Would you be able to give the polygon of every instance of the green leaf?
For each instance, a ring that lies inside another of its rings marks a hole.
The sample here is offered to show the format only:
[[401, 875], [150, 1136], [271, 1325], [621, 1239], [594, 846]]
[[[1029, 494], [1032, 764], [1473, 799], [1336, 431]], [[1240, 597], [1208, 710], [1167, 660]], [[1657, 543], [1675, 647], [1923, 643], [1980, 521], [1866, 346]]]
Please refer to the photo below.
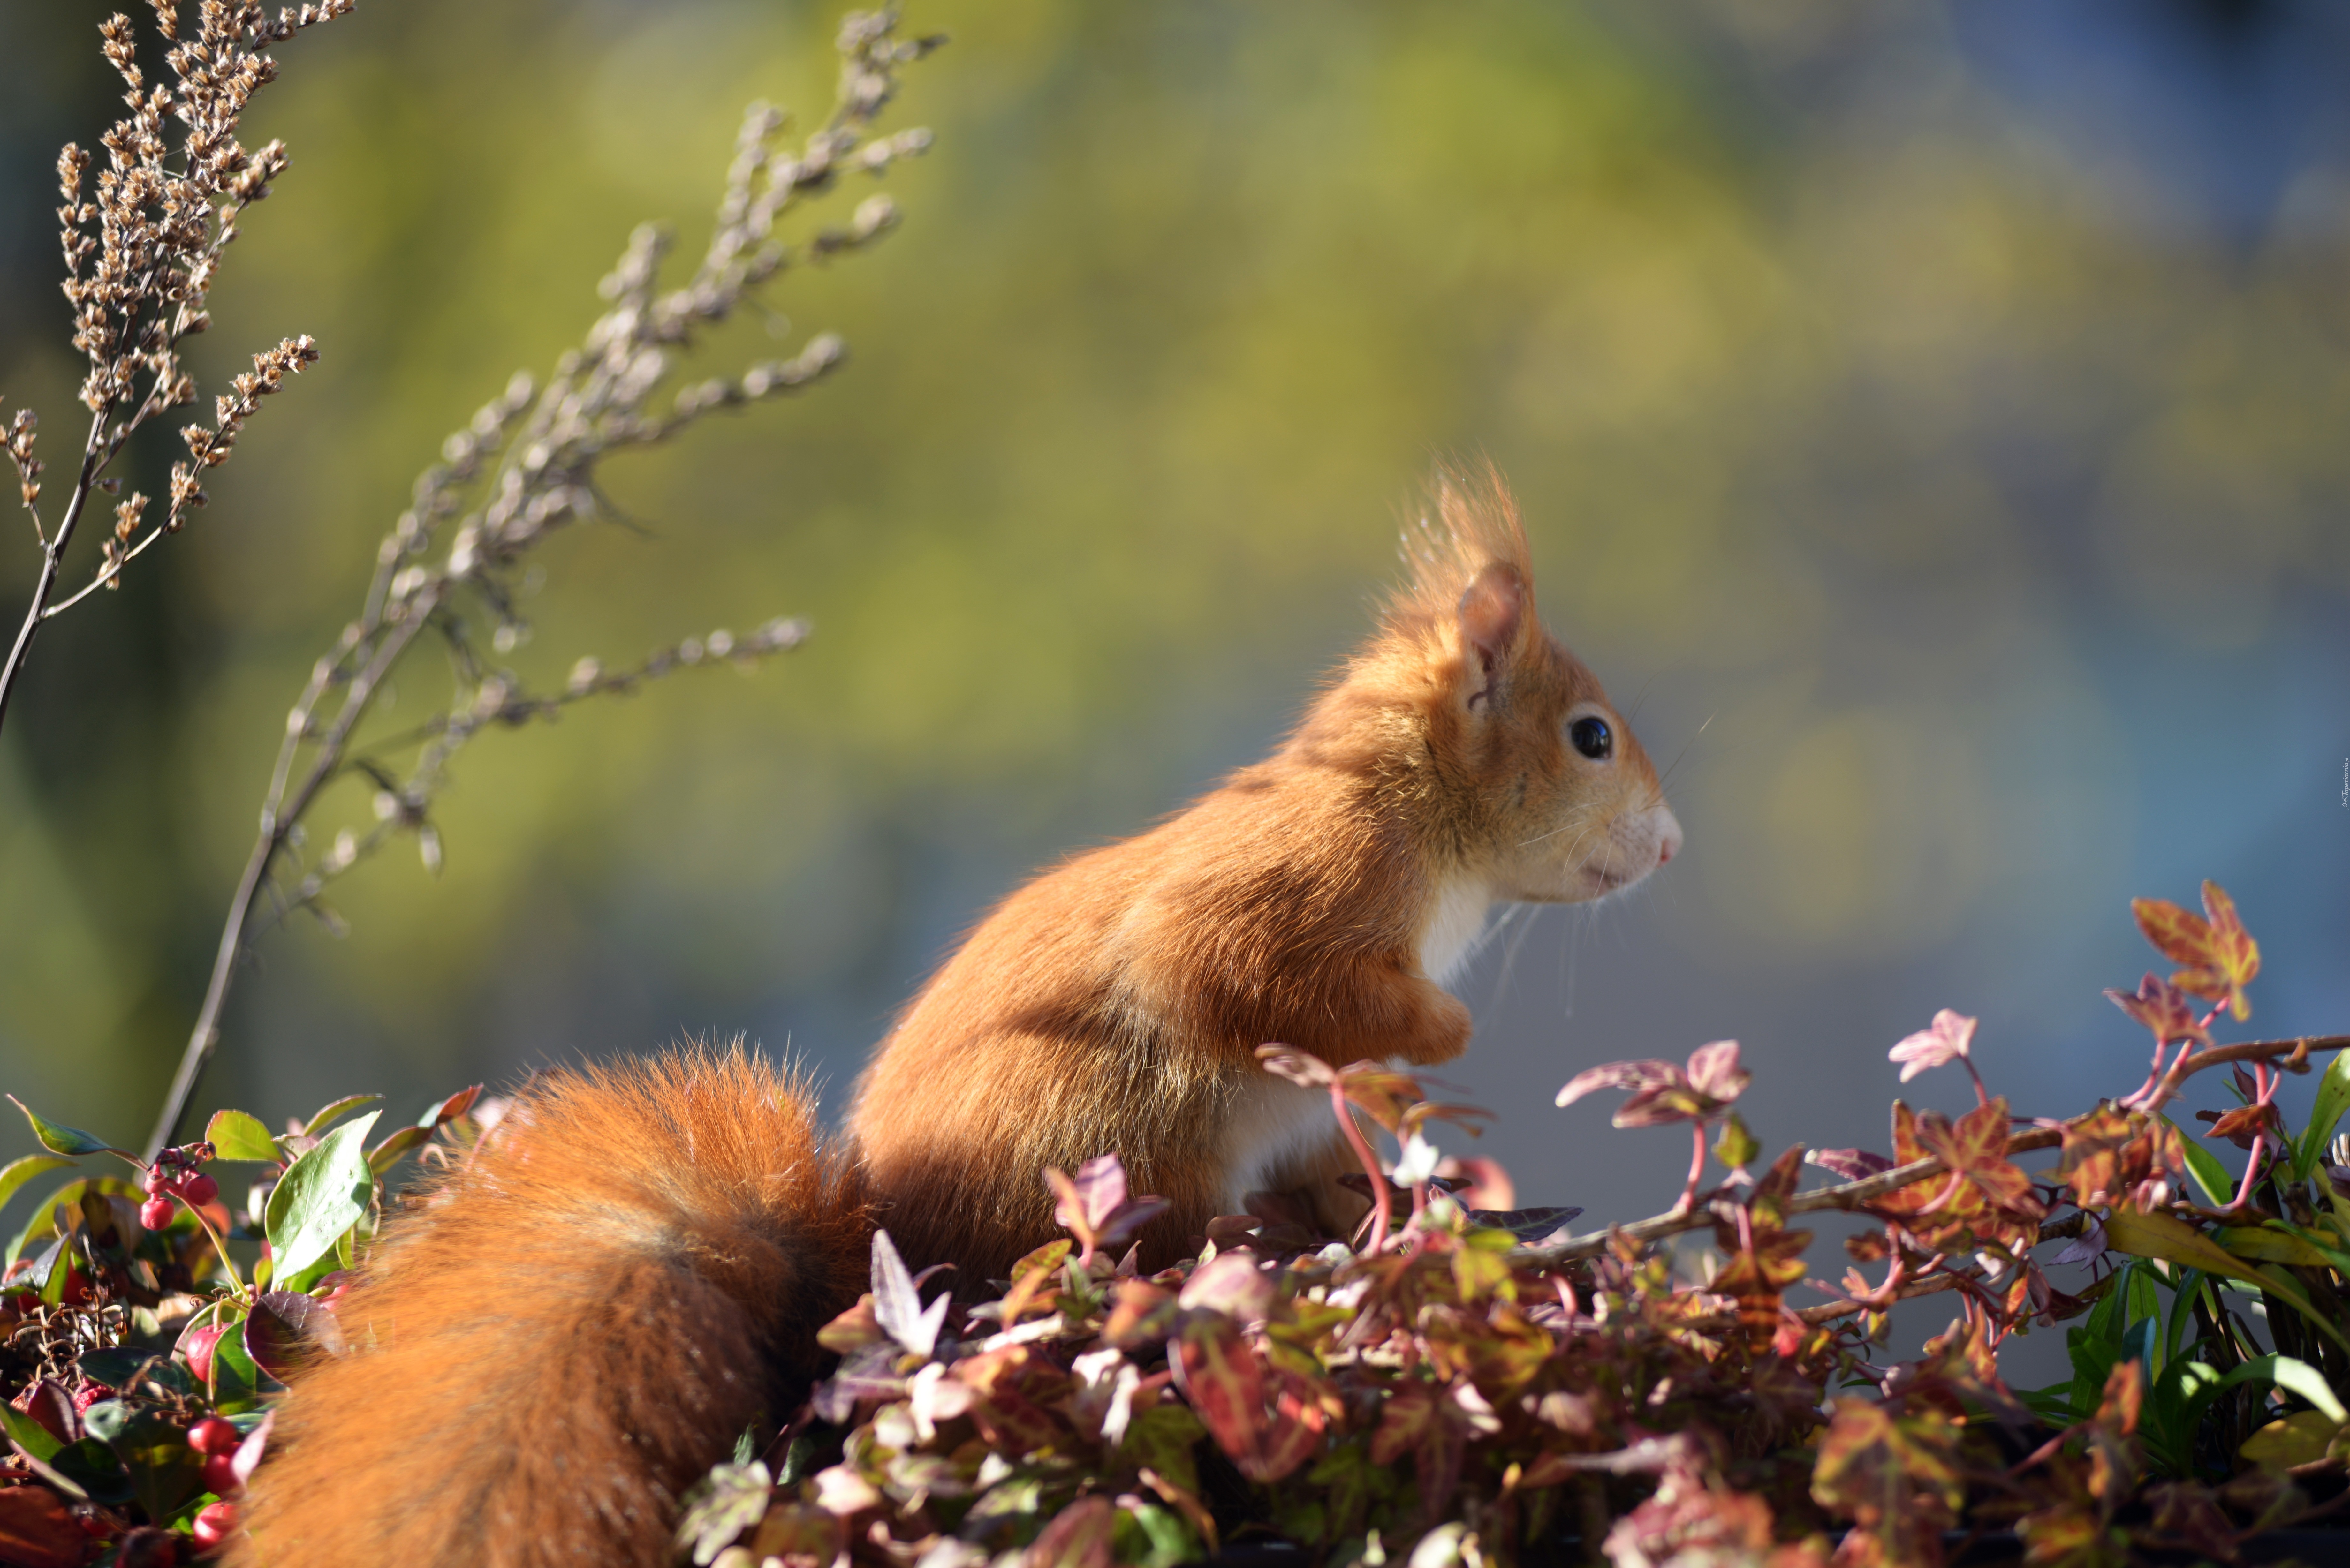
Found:
[[2224, 1207], [2232, 1201], [2237, 1184], [2217, 1155], [2206, 1145], [2176, 1127], [2167, 1116], [2162, 1118], [2165, 1125], [2178, 1134], [2189, 1173], [2204, 1193], [2207, 1203], [2214, 1207]]
[[2242, 1362], [2224, 1375], [2196, 1390], [2187, 1405], [2187, 1423], [2190, 1430], [2217, 1397], [2230, 1387], [2248, 1382], [2266, 1383], [2300, 1397], [2338, 1428], [2350, 1421], [2350, 1414], [2316, 1369], [2292, 1356], [2272, 1354]]
[[2257, 1280], [2262, 1278], [2252, 1263], [2232, 1256], [2202, 1232], [2168, 1215], [2160, 1213], [2137, 1213], [2116, 1208], [2102, 1221], [2109, 1242], [2116, 1249], [2139, 1257], [2155, 1258], [2238, 1279]]
[[46, 1120], [11, 1095], [6, 1096], [27, 1118], [40, 1142], [55, 1155], [72, 1156], [122, 1152], [87, 1131]]
[[679, 1547], [690, 1551], [692, 1563], [707, 1566], [742, 1533], [757, 1525], [767, 1511], [772, 1494], [771, 1476], [764, 1463], [718, 1464], [687, 1493], [675, 1538]]
[[344, 1097], [331, 1103], [316, 1113], [304, 1127], [303, 1135], [318, 1138], [324, 1129], [347, 1114], [361, 1106], [383, 1099], [380, 1094], [361, 1094]]
[[265, 1390], [265, 1378], [244, 1345], [241, 1329], [232, 1324], [231, 1332], [222, 1335], [215, 1345], [213, 1368], [215, 1406], [224, 1411], [232, 1406], [250, 1406]]
[[72, 1274], [74, 1262], [70, 1246], [71, 1234], [59, 1234], [47, 1249], [36, 1259], [31, 1271], [26, 1277], [37, 1289], [43, 1304], [52, 1307], [61, 1304], [64, 1290]]
[[244, 1162], [277, 1162], [282, 1156], [265, 1126], [257, 1118], [246, 1113], [230, 1108], [215, 1112], [208, 1126], [205, 1138], [214, 1146], [218, 1158]]
[[1140, 1568], [1174, 1568], [1204, 1556], [1204, 1551], [1188, 1522], [1173, 1511], [1150, 1503], [1139, 1503], [1120, 1513], [1121, 1523], [1130, 1519], [1143, 1536], [1144, 1550], [1121, 1560], [1138, 1563]]
[[9, 1200], [32, 1179], [53, 1170], [73, 1167], [74, 1161], [49, 1155], [26, 1155], [0, 1168], [0, 1206]]
[[2322, 1269], [2331, 1266], [2328, 1258], [2307, 1241], [2284, 1231], [2258, 1227], [2220, 1228], [2214, 1234], [2217, 1241], [2233, 1255], [2254, 1261]]
[[84, 1195], [94, 1192], [124, 1199], [135, 1205], [145, 1197], [139, 1188], [123, 1179], [109, 1177], [77, 1179], [52, 1193], [36, 1208], [8, 1247], [6, 1257], [11, 1263], [22, 1256], [26, 1246], [35, 1241], [59, 1233], [56, 1212], [61, 1206], [70, 1211], [78, 1207]]
[[104, 1503], [120, 1503], [134, 1496], [133, 1480], [113, 1447], [94, 1436], [61, 1448], [49, 1462], [55, 1469], [82, 1490], [91, 1500]]
[[2263, 1469], [2279, 1469], [2312, 1462], [2324, 1457], [2339, 1428], [2316, 1411], [2302, 1411], [2279, 1420], [2272, 1421], [2249, 1437], [2238, 1450], [2241, 1459]]
[[2202, 1271], [2185, 1266], [2172, 1286], [2173, 1297], [2165, 1338], [2165, 1365], [2168, 1369], [2178, 1358], [2186, 1324], [2191, 1319], [2194, 1299], [2200, 1291], [2207, 1277]]
[[386, 1171], [404, 1155], [427, 1141], [432, 1135], [432, 1127], [419, 1125], [398, 1128], [369, 1153], [368, 1159], [371, 1170], [380, 1175]]
[[2295, 1180], [2306, 1180], [2321, 1162], [2338, 1122], [2350, 1106], [2350, 1052], [2336, 1052], [2322, 1077], [2310, 1119], [2293, 1154], [2293, 1170]]
[[381, 1113], [371, 1112], [332, 1131], [292, 1164], [272, 1191], [264, 1225], [272, 1247], [275, 1276], [282, 1281], [295, 1276], [334, 1250], [338, 1240], [366, 1211], [375, 1182], [367, 1161], [363, 1139]]
[[4, 1424], [8, 1438], [43, 1463], [50, 1460], [63, 1445], [57, 1438], [36, 1421], [4, 1402], [0, 1402], [0, 1424]]
[[110, 1347], [85, 1352], [76, 1359], [78, 1366], [88, 1378], [127, 1394], [144, 1375], [185, 1380], [168, 1355], [160, 1351], [146, 1351], [127, 1347]]

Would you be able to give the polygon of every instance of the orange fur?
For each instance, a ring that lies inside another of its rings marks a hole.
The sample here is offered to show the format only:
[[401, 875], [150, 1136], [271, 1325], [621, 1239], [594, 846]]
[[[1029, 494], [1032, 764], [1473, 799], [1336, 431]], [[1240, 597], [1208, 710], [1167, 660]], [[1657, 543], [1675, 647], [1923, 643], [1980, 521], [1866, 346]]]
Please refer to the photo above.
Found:
[[281, 1416], [275, 1457], [255, 1477], [243, 1563], [293, 1566], [484, 1564], [501, 1568], [666, 1562], [679, 1494], [721, 1458], [757, 1416], [786, 1417], [819, 1366], [812, 1334], [860, 1289], [869, 1223], [854, 1199], [853, 1177], [819, 1148], [805, 1087], [739, 1051], [701, 1051], [542, 1078], [473, 1158], [396, 1226], [338, 1313], [350, 1334], [378, 1345], [307, 1368]]
[[[1495, 900], [1585, 901], [1639, 879], [1679, 847], [1654, 770], [1590, 672], [1540, 627], [1525, 538], [1513, 504], [1492, 474], [1440, 476], [1435, 516], [1406, 541], [1413, 577], [1277, 750], [1143, 836], [1076, 856], [1011, 894], [912, 1000], [860, 1081], [849, 1127], [855, 1184], [822, 1158], [797, 1089], [739, 1056], [702, 1054], [543, 1080], [523, 1117], [395, 1230], [343, 1313], [381, 1343], [305, 1374], [288, 1412], [285, 1458], [263, 1468], [253, 1507], [261, 1560], [308, 1563], [659, 1563], [678, 1493], [759, 1410], [786, 1410], [812, 1368], [810, 1333], [853, 1293], [865, 1265], [868, 1198], [910, 1262], [955, 1262], [967, 1295], [1056, 1232], [1040, 1168], [1117, 1152], [1136, 1189], [1172, 1201], [1141, 1242], [1153, 1269], [1253, 1189], [1299, 1193], [1330, 1222], [1357, 1207], [1333, 1179], [1350, 1168], [1326, 1099], [1259, 1071], [1253, 1048], [1278, 1040], [1328, 1059], [1441, 1063], [1466, 1048], [1470, 1013], [1440, 985]], [[1594, 758], [1569, 742], [1579, 720], [1608, 725], [1613, 751]]]

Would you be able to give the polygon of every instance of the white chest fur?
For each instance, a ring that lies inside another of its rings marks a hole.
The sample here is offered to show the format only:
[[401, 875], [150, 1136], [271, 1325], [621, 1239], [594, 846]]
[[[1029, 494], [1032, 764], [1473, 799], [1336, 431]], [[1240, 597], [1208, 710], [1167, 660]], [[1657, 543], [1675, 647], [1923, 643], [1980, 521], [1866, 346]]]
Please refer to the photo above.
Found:
[[1493, 898], [1491, 888], [1482, 881], [1461, 879], [1440, 884], [1421, 932], [1418, 953], [1421, 973], [1439, 986], [1450, 985], [1476, 950]]
[[1220, 1195], [1220, 1213], [1239, 1214], [1249, 1191], [1283, 1189], [1282, 1175], [1305, 1158], [1322, 1150], [1339, 1131], [1329, 1092], [1298, 1085], [1263, 1072], [1243, 1081], [1225, 1112], [1222, 1170], [1225, 1173], [1225, 1189]]

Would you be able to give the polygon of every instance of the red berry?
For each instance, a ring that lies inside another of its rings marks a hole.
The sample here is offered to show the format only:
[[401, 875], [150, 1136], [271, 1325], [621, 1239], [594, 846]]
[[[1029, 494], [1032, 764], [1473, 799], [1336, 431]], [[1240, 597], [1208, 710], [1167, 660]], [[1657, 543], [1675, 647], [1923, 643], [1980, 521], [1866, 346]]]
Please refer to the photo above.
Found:
[[85, 1411], [93, 1404], [101, 1400], [115, 1397], [118, 1391], [105, 1385], [93, 1381], [85, 1383], [73, 1396], [73, 1404], [78, 1412]]
[[221, 1545], [237, 1532], [240, 1524], [240, 1511], [234, 1502], [219, 1501], [206, 1507], [196, 1515], [192, 1526], [193, 1536], [199, 1546], [209, 1549]]
[[170, 1185], [170, 1180], [162, 1167], [159, 1164], [149, 1168], [143, 1182], [143, 1189], [151, 1196], [161, 1195], [166, 1191]]
[[140, 1209], [140, 1224], [149, 1231], [161, 1231], [170, 1227], [175, 1211], [174, 1207], [170, 1199], [161, 1196], [150, 1198]]
[[243, 1440], [236, 1428], [226, 1419], [217, 1417], [206, 1417], [196, 1423], [188, 1430], [187, 1444], [197, 1452], [209, 1456], [232, 1455]]
[[77, 1268], [69, 1267], [61, 1297], [62, 1303], [70, 1306], [81, 1306], [89, 1303], [91, 1293], [88, 1279]]
[[209, 1384], [212, 1380], [215, 1349], [218, 1343], [230, 1330], [229, 1325], [214, 1325], [186, 1331], [176, 1346], [187, 1363], [192, 1375], [201, 1382]]
[[187, 1178], [180, 1189], [182, 1196], [192, 1205], [201, 1205], [212, 1202], [218, 1194], [218, 1183], [208, 1175], [197, 1174]]
[[235, 1472], [234, 1454], [230, 1453], [217, 1453], [209, 1456], [203, 1460], [202, 1470], [203, 1488], [222, 1497], [233, 1497], [243, 1490], [243, 1482]]

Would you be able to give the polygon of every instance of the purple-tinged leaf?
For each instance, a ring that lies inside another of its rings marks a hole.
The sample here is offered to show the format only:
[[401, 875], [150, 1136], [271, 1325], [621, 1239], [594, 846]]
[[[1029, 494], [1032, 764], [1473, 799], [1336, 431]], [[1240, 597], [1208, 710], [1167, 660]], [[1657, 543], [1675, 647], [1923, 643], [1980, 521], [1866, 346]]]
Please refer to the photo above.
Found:
[[249, 1482], [265, 1455], [276, 1414], [274, 1409], [264, 1417], [260, 1423], [243, 1438], [233, 1457], [232, 1467], [240, 1483]]
[[1328, 1088], [1337, 1076], [1330, 1065], [1319, 1058], [1284, 1044], [1274, 1043], [1256, 1047], [1255, 1055], [1266, 1071], [1301, 1086], [1312, 1088]]
[[1712, 1042], [1693, 1052], [1688, 1061], [1687, 1077], [1691, 1087], [1711, 1099], [1724, 1102], [1734, 1100], [1751, 1082], [1752, 1074], [1739, 1065], [1740, 1046], [1735, 1040]]
[[1884, 1156], [1856, 1148], [1826, 1148], [1811, 1150], [1804, 1157], [1805, 1162], [1824, 1168], [1848, 1180], [1860, 1180], [1893, 1168], [1895, 1162]]
[[1271, 1314], [1279, 1299], [1278, 1288], [1261, 1270], [1253, 1255], [1236, 1251], [1222, 1254], [1196, 1271], [1184, 1284], [1178, 1299], [1180, 1306], [1186, 1311], [1203, 1310], [1221, 1313], [1238, 1323], [1260, 1322]]
[[245, 1351], [261, 1369], [282, 1382], [289, 1382], [305, 1360], [317, 1354], [341, 1355], [348, 1347], [348, 1341], [332, 1309], [315, 1298], [296, 1292], [261, 1292], [242, 1328]]
[[1610, 1088], [1627, 1089], [1638, 1093], [1670, 1086], [1682, 1079], [1681, 1070], [1671, 1063], [1657, 1060], [1615, 1062], [1583, 1071], [1563, 1086], [1555, 1097], [1555, 1105], [1564, 1107], [1596, 1091]]
[[1889, 1050], [1888, 1060], [1905, 1064], [1899, 1079], [1905, 1084], [1924, 1072], [1968, 1056], [1978, 1021], [1946, 1008], [1938, 1011], [1929, 1028], [1905, 1037]]
[[933, 1351], [950, 1303], [950, 1297], [943, 1293], [926, 1309], [922, 1306], [916, 1283], [885, 1231], [877, 1229], [872, 1241], [871, 1279], [875, 1322], [901, 1347], [927, 1358]]

